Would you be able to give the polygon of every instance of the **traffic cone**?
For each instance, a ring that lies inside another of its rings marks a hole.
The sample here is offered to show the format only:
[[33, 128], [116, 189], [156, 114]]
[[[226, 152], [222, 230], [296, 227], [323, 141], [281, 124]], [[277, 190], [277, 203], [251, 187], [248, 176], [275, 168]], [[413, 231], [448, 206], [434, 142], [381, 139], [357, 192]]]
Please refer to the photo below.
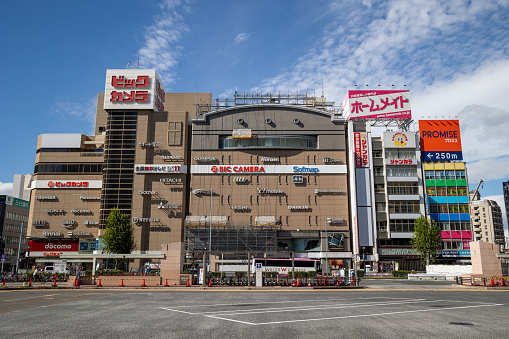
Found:
[[301, 278], [297, 279], [297, 287], [300, 287], [301, 286], [300, 279]]
[[339, 284], [342, 285], [342, 279], [340, 276], [339, 280]]
[[32, 287], [32, 279], [30, 278], [29, 282], [28, 287]]
[[2, 287], [6, 287], [5, 286], [6, 282], [5, 284], [5, 279], [3, 279]]
[[121, 285], [119, 286], [124, 287], [124, 283], [122, 278], [121, 281]]
[[55, 274], [54, 281], [52, 287], [57, 287], [56, 276]]
[[308, 287], [309, 287], [313, 286], [311, 284], [311, 280], [308, 280]]
[[292, 287], [296, 287], [296, 283], [294, 279], [292, 282]]
[[75, 281], [75, 286], [78, 287], [79, 287], [79, 278], [76, 278]]
[[102, 287], [101, 281], [102, 280], [98, 279], [97, 287]]
[[165, 283], [164, 287], [169, 287], [168, 282], [167, 278], [166, 280], [165, 278]]
[[141, 287], [147, 287], [145, 283], [145, 279], [143, 279], [143, 282]]
[[495, 286], [493, 277], [491, 280], [491, 287], [494, 287]]
[[212, 279], [209, 279], [209, 285], [207, 286], [212, 287]]
[[329, 283], [329, 278], [327, 278], [327, 286], [331, 285]]
[[188, 287], [192, 286], [190, 285], [190, 281], [188, 278], [187, 283], [187, 287]]

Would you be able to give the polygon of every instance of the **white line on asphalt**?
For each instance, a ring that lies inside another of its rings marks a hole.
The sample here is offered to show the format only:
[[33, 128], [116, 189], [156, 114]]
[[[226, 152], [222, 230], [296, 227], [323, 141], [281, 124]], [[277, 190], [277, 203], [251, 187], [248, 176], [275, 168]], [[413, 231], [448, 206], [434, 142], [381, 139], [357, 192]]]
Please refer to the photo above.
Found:
[[[425, 299], [411, 299], [407, 301], [403, 301], [391, 302], [390, 301], [384, 302], [360, 303], [343, 304], [339, 305], [338, 304], [330, 305], [323, 304], [317, 305], [304, 306], [288, 307], [270, 308], [254, 309], [245, 309], [231, 310], [208, 312], [200, 312], [196, 314], [227, 314], [231, 313], [238, 314], [242, 314], [270, 312], [276, 312], [280, 311], [283, 312], [299, 310], [314, 310], [334, 308], [349, 307], [379, 306], [388, 305], [398, 304], [412, 302], [418, 302], [420, 301], [425, 302]], [[254, 311], [262, 311], [260, 312], [252, 312]]]
[[205, 317], [207, 317], [215, 319], [224, 320], [228, 321], [241, 323], [249, 325], [257, 325], [259, 324], [248, 322], [237, 320], [225, 318], [213, 316], [211, 315], [205, 315]]
[[195, 314], [205, 315], [211, 313], [218, 315], [226, 315], [230, 314], [237, 315], [256, 314], [265, 313], [293, 312], [297, 310], [307, 311], [314, 310], [324, 310], [344, 308], [362, 307], [381, 306], [386, 306], [399, 305], [413, 303], [421, 303], [441, 301], [441, 300], [426, 301], [423, 299], [417, 299], [415, 300], [399, 302], [377, 303], [355, 304], [329, 305], [322, 305], [305, 307], [295, 308], [279, 308], [252, 310], [234, 310], [230, 311], [218, 312], [209, 312], [197, 313]]
[[175, 309], [166, 308], [164, 307], [160, 307], [160, 309], [167, 310], [167, 311], [171, 311], [183, 313], [193, 315], [197, 313], [188, 312]]
[[[460, 306], [447, 308], [433, 309], [415, 310], [407, 311], [389, 312], [373, 314], [363, 315], [341, 316], [335, 317], [319, 318], [309, 319], [293, 320], [272, 322], [260, 323], [256, 323], [253, 325], [262, 325], [279, 324], [286, 323], [303, 322], [314, 321], [327, 320], [338, 319], [357, 318], [366, 317], [379, 316], [399, 314], [411, 313], [424, 312], [439, 311], [457, 309], [473, 308], [484, 307], [503, 306], [503, 304], [488, 304], [486, 305]], [[220, 318], [226, 320], [231, 320], [224, 318]]]

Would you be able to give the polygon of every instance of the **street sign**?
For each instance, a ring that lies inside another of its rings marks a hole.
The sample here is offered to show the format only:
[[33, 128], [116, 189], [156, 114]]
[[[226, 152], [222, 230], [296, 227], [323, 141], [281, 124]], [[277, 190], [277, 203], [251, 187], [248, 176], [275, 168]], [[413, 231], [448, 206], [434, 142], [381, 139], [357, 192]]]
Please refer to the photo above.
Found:
[[438, 161], [443, 160], [447, 161], [456, 160], [461, 160], [463, 159], [462, 155], [462, 151], [449, 151], [441, 152], [443, 151], [437, 152], [433, 151], [431, 152], [422, 152], [422, 161]]
[[1, 254], [1, 259], [2, 261], [6, 260], [6, 256], [4, 253], [2, 256]]

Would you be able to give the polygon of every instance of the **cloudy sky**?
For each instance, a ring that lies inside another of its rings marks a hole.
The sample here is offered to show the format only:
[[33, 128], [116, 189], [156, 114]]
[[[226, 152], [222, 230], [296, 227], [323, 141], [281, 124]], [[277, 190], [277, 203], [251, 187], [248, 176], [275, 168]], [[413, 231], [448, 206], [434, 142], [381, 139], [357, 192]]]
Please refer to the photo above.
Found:
[[502, 182], [509, 180], [509, 39], [509, 0], [345, 1], [267, 1], [199, 1], [169, 0], [160, 2], [135, 0], [107, 1], [94, 0], [78, 2], [59, 0], [48, 2], [19, 0], [5, 3], [0, 14], [0, 23], [3, 51], [0, 56], [3, 79], [0, 85], [2, 100], [2, 161], [0, 165], [0, 194], [10, 193], [13, 174], [33, 172], [37, 135], [44, 133], [92, 133], [97, 93], [104, 91], [106, 68], [156, 68], [161, 75], [167, 92], [212, 92], [213, 97], [231, 97], [234, 92], [315, 92], [318, 96], [323, 91], [328, 100], [340, 102], [349, 88], [405, 88], [411, 90], [414, 121], [420, 118], [456, 118], [460, 120], [464, 158], [468, 163], [469, 184], [475, 187], [480, 178], [485, 181], [480, 194], [492, 197], [501, 203]]

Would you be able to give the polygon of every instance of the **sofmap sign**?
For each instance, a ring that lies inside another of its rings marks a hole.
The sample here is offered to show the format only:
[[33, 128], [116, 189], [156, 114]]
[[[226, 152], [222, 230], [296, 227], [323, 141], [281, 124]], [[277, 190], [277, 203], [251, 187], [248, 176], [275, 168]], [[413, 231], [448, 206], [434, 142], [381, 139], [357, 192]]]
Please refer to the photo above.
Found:
[[462, 155], [459, 120], [419, 120], [419, 127], [422, 161], [440, 161], [463, 160]]
[[125, 109], [143, 109], [157, 111], [164, 111], [165, 94], [164, 87], [156, 71], [143, 69], [128, 69], [120, 70], [107, 70], [106, 79], [104, 101], [104, 110]]
[[303, 165], [233, 165], [229, 166], [211, 165], [191, 165], [191, 173], [196, 174], [231, 174], [235, 175], [242, 174], [289, 174], [293, 173], [302, 174], [347, 174], [347, 165], [319, 165], [315, 166]]
[[348, 91], [342, 103], [343, 109], [343, 116], [347, 119], [411, 119], [410, 96], [409, 90], [352, 90]]

